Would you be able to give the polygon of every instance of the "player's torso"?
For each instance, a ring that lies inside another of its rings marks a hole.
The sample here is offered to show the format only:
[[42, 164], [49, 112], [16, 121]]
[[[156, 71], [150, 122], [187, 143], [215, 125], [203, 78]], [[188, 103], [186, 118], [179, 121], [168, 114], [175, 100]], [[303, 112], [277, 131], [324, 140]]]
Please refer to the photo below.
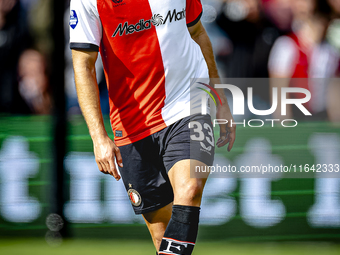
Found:
[[[155, 58], [157, 54], [163, 59], [164, 68], [167, 68], [168, 52], [172, 55], [171, 59], [185, 57], [186, 53], [184, 49], [191, 43], [186, 24], [186, 0], [97, 0], [97, 7], [103, 29], [103, 35], [102, 48], [106, 50], [109, 48], [113, 49], [114, 53], [125, 66], [130, 70], [142, 61], [146, 65], [151, 64], [156, 65]], [[182, 54], [174, 54], [179, 50]], [[102, 51], [104, 58], [107, 53]]]
[[188, 31], [186, 17], [186, 0], [97, 0], [98, 11], [103, 30], [102, 40], [100, 49], [108, 85], [111, 108], [111, 120], [113, 129], [118, 130], [122, 137], [131, 136], [135, 137], [131, 141], [138, 139], [139, 134], [153, 133], [178, 120], [189, 115], [189, 96], [190, 79], [197, 77], [206, 72], [206, 65], [199, 47], [192, 39]]

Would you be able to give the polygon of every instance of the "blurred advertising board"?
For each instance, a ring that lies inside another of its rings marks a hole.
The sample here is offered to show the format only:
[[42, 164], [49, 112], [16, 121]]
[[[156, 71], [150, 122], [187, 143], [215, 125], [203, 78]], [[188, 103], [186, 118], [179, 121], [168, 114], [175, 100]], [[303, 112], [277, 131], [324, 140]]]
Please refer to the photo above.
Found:
[[[282, 127], [272, 129], [270, 125], [260, 129], [239, 126], [237, 133], [237, 140], [232, 151], [228, 153], [225, 147], [216, 149], [215, 165], [236, 167], [258, 165], [287, 166], [296, 165], [298, 172], [301, 164], [303, 172], [309, 172], [309, 176], [300, 178], [285, 177], [283, 171], [278, 171], [264, 177], [252, 176], [248, 173], [231, 172], [212, 173], [205, 188], [200, 220], [201, 224], [199, 238], [210, 240], [217, 239], [240, 240], [290, 240], [333, 239], [340, 240], [340, 178], [327, 176], [322, 170], [323, 164], [340, 164], [340, 128], [334, 124], [326, 122], [299, 123], [293, 130]], [[53, 183], [51, 176], [52, 153], [51, 148], [52, 139], [51, 134], [52, 126], [50, 117], [1, 117], [0, 122], [0, 237], [19, 236], [43, 236], [47, 232], [46, 219], [49, 214], [52, 201], [49, 189]], [[64, 207], [64, 214], [69, 223], [71, 234], [76, 237], [123, 237], [150, 238], [141, 216], [135, 216], [122, 181], [116, 182], [113, 177], [102, 174], [98, 171], [92, 150], [92, 143], [82, 116], [71, 116], [68, 128], [68, 151], [65, 161], [67, 197]], [[321, 172], [317, 171], [317, 164], [321, 164]], [[107, 130], [111, 130], [106, 117]]]

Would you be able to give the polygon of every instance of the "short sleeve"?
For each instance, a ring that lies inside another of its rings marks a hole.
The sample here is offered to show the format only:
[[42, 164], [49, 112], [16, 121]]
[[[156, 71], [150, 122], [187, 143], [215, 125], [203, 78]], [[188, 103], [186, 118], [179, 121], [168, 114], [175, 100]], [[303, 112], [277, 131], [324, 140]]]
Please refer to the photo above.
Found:
[[70, 49], [77, 49], [95, 51], [99, 51], [99, 48], [102, 36], [102, 27], [97, 7], [97, 0], [71, 0], [70, 9]]
[[203, 12], [202, 5], [200, 0], [186, 0], [186, 22], [188, 27], [190, 27], [194, 25], [199, 21], [201, 17]]

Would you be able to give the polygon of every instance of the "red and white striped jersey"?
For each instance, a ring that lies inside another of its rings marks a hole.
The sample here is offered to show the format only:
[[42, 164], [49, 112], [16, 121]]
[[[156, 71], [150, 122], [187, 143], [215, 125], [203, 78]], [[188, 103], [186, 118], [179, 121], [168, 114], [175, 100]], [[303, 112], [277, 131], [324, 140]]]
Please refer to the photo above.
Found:
[[116, 145], [121, 146], [134, 142], [146, 137], [185, 117], [190, 115], [190, 88], [191, 78], [208, 78], [208, 69], [199, 45], [192, 40], [187, 28], [197, 23], [202, 15], [202, 6], [200, 0], [71, 0], [70, 31], [70, 49], [95, 50], [100, 51], [102, 58], [109, 94], [111, 123], [115, 137]]

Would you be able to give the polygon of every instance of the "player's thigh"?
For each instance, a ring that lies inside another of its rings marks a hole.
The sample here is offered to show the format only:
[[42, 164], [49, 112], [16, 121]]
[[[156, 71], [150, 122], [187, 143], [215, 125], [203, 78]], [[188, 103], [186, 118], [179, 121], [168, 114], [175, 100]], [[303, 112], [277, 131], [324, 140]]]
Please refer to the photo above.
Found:
[[196, 206], [200, 205], [202, 193], [208, 174], [197, 170], [213, 165], [215, 147], [212, 123], [209, 115], [201, 115], [197, 114], [185, 118], [178, 122], [175, 127], [171, 130], [171, 135], [168, 141], [163, 158], [164, 162], [174, 193], [174, 204], [179, 204], [183, 205]]
[[143, 214], [160, 209], [169, 204], [173, 201], [173, 191], [163, 163], [161, 155], [159, 155], [159, 148], [157, 143], [150, 136], [134, 143], [119, 147], [125, 167], [119, 168], [123, 181], [125, 187], [134, 210], [136, 214]]
[[164, 141], [165, 141], [165, 145], [163, 145], [164, 151], [163, 160], [167, 173], [172, 169], [180, 167], [182, 168], [189, 169], [188, 164], [184, 162], [178, 163], [181, 161], [190, 159], [202, 162], [208, 166], [212, 165], [214, 158], [215, 145], [212, 122], [210, 115], [203, 115], [197, 114], [181, 119], [180, 121], [176, 122], [166, 134]]
[[195, 169], [207, 166], [204, 163], [197, 160], [191, 159], [183, 160], [178, 162], [172, 167], [168, 173], [171, 184], [173, 188], [174, 196], [174, 204], [186, 205], [191, 206], [200, 206], [204, 187], [209, 174], [207, 173], [201, 173], [198, 175], [196, 174]]

